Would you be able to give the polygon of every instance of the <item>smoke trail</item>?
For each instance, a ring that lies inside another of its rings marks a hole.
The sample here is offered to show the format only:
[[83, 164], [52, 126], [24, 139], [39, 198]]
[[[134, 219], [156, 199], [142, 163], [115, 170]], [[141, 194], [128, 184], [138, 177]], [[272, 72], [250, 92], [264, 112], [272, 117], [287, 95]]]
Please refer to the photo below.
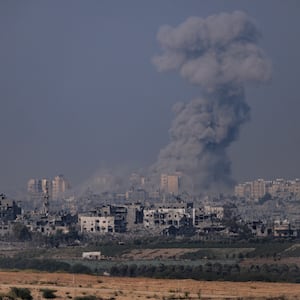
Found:
[[263, 82], [269, 79], [271, 71], [271, 65], [264, 53], [257, 45], [260, 35], [254, 21], [243, 12], [237, 11], [232, 13], [223, 13], [205, 18], [191, 17], [177, 27], [165, 26], [160, 28], [157, 37], [162, 49], [162, 54], [154, 57], [153, 61], [159, 71], [178, 70], [181, 76], [202, 89], [203, 96], [188, 103], [179, 103], [174, 106], [175, 117], [170, 129], [170, 143], [160, 151], [159, 157], [153, 168], [157, 174], [181, 171], [189, 179], [187, 188], [191, 188], [196, 192], [211, 189], [220, 188], [232, 185], [231, 170], [231, 163], [227, 153], [228, 146], [237, 138], [240, 126], [249, 119], [249, 105], [245, 102], [244, 89], [246, 84]]

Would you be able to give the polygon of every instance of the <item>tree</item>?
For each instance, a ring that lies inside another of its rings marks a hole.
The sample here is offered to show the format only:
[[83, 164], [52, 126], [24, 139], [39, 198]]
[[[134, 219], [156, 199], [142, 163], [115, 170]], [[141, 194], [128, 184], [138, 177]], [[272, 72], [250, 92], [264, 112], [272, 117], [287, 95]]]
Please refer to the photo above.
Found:
[[12, 231], [14, 237], [19, 241], [30, 241], [32, 238], [31, 234], [27, 227], [23, 224], [19, 223], [15, 223], [13, 226]]

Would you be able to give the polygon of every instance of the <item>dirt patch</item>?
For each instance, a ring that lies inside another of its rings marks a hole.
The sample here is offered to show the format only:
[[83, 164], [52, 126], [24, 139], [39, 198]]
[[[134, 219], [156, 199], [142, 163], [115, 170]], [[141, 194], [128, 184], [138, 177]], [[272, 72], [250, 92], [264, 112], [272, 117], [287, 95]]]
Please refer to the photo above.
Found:
[[300, 291], [300, 285], [296, 284], [274, 283], [250, 282], [240, 283], [185, 280], [163, 280], [144, 278], [124, 278], [68, 274], [62, 273], [13, 272], [0, 272], [0, 292], [7, 292], [12, 286], [21, 287], [26, 287], [30, 289], [34, 299], [42, 299], [40, 290], [46, 288], [56, 290], [56, 295], [62, 299], [73, 299], [77, 296], [90, 295], [94, 295], [105, 299], [128, 300], [137, 299], [141, 300], [150, 299], [251, 299], [265, 299], [273, 297], [280, 297], [283, 299], [299, 299]]

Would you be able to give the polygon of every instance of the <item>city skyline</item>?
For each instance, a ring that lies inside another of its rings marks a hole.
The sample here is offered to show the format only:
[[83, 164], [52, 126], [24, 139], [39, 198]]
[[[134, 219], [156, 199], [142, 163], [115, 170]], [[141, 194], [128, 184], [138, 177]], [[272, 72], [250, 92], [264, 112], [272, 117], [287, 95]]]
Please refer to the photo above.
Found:
[[237, 10], [246, 12], [256, 23], [262, 35], [258, 44], [265, 51], [272, 62], [272, 78], [266, 85], [247, 87], [246, 100], [251, 109], [251, 118], [241, 129], [238, 140], [230, 146], [229, 152], [232, 163], [233, 177], [238, 183], [255, 178], [299, 178], [299, 134], [300, 122], [298, 115], [300, 104], [298, 97], [299, 60], [300, 44], [297, 38], [300, 26], [297, 14], [300, 4], [296, 1], [253, 1], [248, 3], [240, 1], [190, 1], [184, 5], [179, 1], [167, 1], [163, 3], [131, 1], [127, 4], [114, 2], [46, 1], [28, 1], [24, 3], [16, 1], [5, 1], [0, 3], [0, 36], [3, 43], [0, 52], [0, 105], [2, 116], [0, 123], [0, 133], [3, 148], [0, 163], [2, 167], [0, 182], [1, 192], [7, 193], [15, 188], [25, 187], [29, 178], [50, 178], [62, 172], [76, 187], [103, 168], [115, 168], [119, 165], [132, 170], [148, 167], [156, 161], [160, 150], [169, 143], [168, 131], [174, 117], [172, 106], [178, 101], [188, 102], [199, 95], [199, 89], [181, 79], [175, 74], [159, 74], [150, 60], [161, 51], [156, 37], [160, 27], [164, 25], [177, 26], [191, 16], [206, 18], [212, 14], [231, 13]]

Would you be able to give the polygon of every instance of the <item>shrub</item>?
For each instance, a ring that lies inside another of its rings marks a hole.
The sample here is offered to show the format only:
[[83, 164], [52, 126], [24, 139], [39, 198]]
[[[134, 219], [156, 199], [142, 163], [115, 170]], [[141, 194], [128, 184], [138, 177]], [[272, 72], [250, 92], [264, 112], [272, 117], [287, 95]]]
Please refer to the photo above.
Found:
[[81, 296], [75, 297], [75, 300], [97, 300], [100, 299], [95, 296], [93, 296], [89, 295], [91, 296]]
[[40, 291], [42, 292], [43, 298], [49, 299], [53, 299], [57, 297], [55, 294], [56, 290], [48, 289], [41, 289]]
[[84, 265], [80, 264], [76, 263], [78, 264], [74, 264], [71, 268], [71, 272], [73, 273], [82, 274], [92, 274], [92, 272], [90, 268]]
[[29, 289], [25, 288], [22, 288], [12, 287], [10, 291], [9, 296], [11, 296], [15, 298], [20, 298], [26, 300], [32, 300], [33, 298]]

